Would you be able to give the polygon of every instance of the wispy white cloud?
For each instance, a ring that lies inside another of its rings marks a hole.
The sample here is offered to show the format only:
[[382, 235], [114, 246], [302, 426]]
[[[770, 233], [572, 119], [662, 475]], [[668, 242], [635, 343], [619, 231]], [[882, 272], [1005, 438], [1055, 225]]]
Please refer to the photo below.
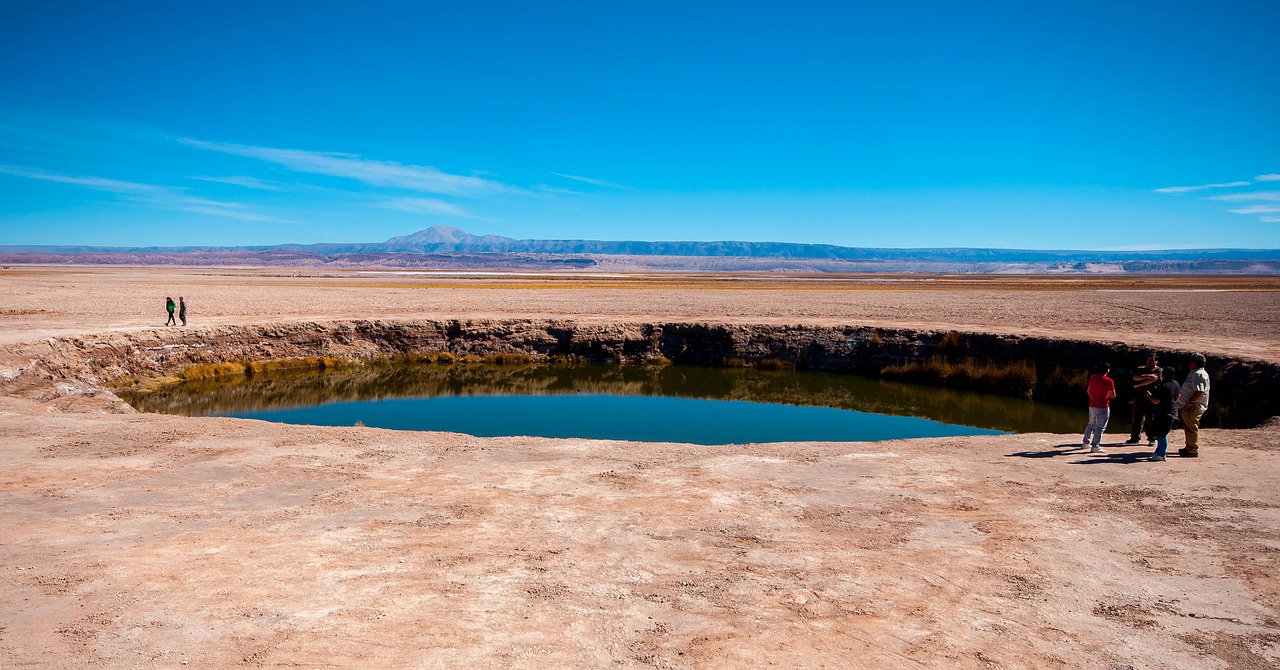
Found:
[[475, 218], [474, 216], [462, 208], [447, 202], [425, 198], [397, 198], [379, 202], [377, 206], [406, 212], [424, 214], [434, 214], [467, 218]]
[[1274, 205], [1255, 205], [1251, 206], [1228, 210], [1233, 213], [1242, 214], [1275, 213], [1280, 213], [1280, 206]]
[[1217, 188], [1226, 188], [1247, 186], [1252, 183], [1248, 181], [1238, 181], [1234, 182], [1220, 183], [1191, 186], [1184, 186], [1166, 187], [1154, 189], [1155, 193], [1177, 194]]
[[592, 194], [590, 194], [575, 190], [551, 186], [546, 184], [539, 184], [532, 187], [535, 191], [541, 193], [561, 195], [588, 196]]
[[90, 176], [67, 175], [23, 166], [0, 164], [0, 173], [40, 180], [75, 185], [90, 189], [115, 193], [140, 195], [147, 194], [159, 194], [168, 191], [165, 187], [126, 181]]
[[1267, 201], [1280, 201], [1280, 191], [1257, 191], [1248, 193], [1240, 193], [1208, 197], [1210, 200], [1230, 202]]
[[244, 204], [231, 202], [213, 200], [183, 195], [179, 195], [182, 203], [195, 206], [207, 206], [223, 208], [240, 209], [246, 208]]
[[[1176, 194], [1212, 189], [1241, 187], [1264, 183], [1280, 181], [1280, 174], [1262, 174], [1254, 177], [1254, 182], [1240, 181], [1192, 186], [1157, 188], [1154, 192]], [[1205, 200], [1229, 203], [1261, 202], [1265, 203], [1280, 202], [1280, 191], [1270, 190], [1254, 190], [1219, 195], [1203, 196]], [[1245, 215], [1270, 214], [1280, 213], [1280, 205], [1261, 204], [1232, 208], [1228, 212]], [[1280, 217], [1264, 216], [1259, 219], [1266, 222], [1275, 222]]]
[[243, 220], [297, 223], [293, 221], [247, 211], [244, 204], [213, 200], [188, 195], [180, 188], [118, 180], [94, 176], [62, 174], [30, 167], [0, 164], [0, 173], [22, 177], [72, 185], [88, 189], [113, 193], [121, 196], [128, 201], [152, 207], [212, 215]]
[[566, 174], [562, 173], [552, 172], [553, 175], [567, 179], [581, 182], [596, 186], [609, 188], [622, 189], [631, 189], [632, 187], [610, 181], [587, 177]]
[[221, 183], [240, 186], [252, 189], [271, 191], [280, 191], [279, 187], [273, 184], [252, 177], [244, 176], [217, 177], [199, 176], [195, 176], [194, 179], [210, 182]]
[[1280, 217], [1264, 216], [1265, 217], [1260, 217], [1260, 221], [1271, 223], [1280, 223]]
[[370, 185], [399, 188], [417, 191], [458, 196], [474, 196], [484, 194], [519, 190], [499, 182], [478, 177], [451, 174], [430, 166], [406, 165], [398, 162], [373, 160], [355, 154], [261, 147], [181, 138], [181, 142], [193, 147], [268, 161], [295, 171], [353, 179]]
[[234, 209], [224, 209], [219, 207], [209, 206], [204, 207], [198, 206], [175, 205], [169, 208], [181, 211], [219, 216], [247, 221], [293, 223], [299, 223], [298, 221]]

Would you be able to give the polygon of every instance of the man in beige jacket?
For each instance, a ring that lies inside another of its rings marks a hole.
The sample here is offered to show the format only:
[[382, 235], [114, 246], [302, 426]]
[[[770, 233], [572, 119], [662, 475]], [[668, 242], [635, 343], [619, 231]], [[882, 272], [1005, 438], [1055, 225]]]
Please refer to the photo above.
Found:
[[1198, 457], [1198, 445], [1199, 422], [1209, 403], [1210, 379], [1204, 368], [1206, 360], [1202, 353], [1193, 353], [1190, 358], [1191, 371], [1182, 385], [1177, 405], [1185, 434], [1185, 446], [1177, 452], [1181, 457]]

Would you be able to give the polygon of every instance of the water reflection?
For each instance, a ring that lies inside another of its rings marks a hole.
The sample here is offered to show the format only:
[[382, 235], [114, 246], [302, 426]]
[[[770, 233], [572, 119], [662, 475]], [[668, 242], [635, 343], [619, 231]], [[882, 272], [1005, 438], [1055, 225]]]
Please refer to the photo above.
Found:
[[236, 415], [330, 403], [418, 397], [465, 396], [541, 396], [571, 394], [622, 396], [658, 396], [832, 408], [884, 415], [918, 417], [946, 424], [1002, 431], [1072, 433], [1081, 429], [1086, 418], [1082, 410], [981, 393], [937, 388], [832, 373], [673, 366], [662, 369], [598, 364], [557, 365], [545, 364], [515, 367], [462, 364], [445, 367], [430, 365], [373, 366], [336, 372], [291, 372], [187, 382], [147, 394], [120, 394], [139, 411], [189, 415]]

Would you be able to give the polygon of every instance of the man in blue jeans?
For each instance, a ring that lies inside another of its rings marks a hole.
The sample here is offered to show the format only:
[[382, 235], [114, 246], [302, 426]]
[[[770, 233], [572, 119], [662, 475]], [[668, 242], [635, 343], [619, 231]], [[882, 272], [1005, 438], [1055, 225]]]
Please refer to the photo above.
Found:
[[1175, 372], [1172, 367], [1159, 369], [1161, 381], [1148, 387], [1146, 395], [1153, 408], [1151, 434], [1156, 441], [1156, 450], [1148, 460], [1152, 461], [1166, 461], [1168, 437], [1178, 412], [1177, 403], [1182, 388], [1174, 378]]
[[1088, 421], [1083, 437], [1082, 446], [1091, 446], [1090, 453], [1103, 453], [1104, 451], [1100, 446], [1104, 431], [1109, 420], [1111, 399], [1115, 397], [1115, 383], [1107, 374], [1110, 370], [1110, 364], [1102, 363], [1096, 368], [1097, 372], [1088, 379], [1087, 390], [1089, 398]]

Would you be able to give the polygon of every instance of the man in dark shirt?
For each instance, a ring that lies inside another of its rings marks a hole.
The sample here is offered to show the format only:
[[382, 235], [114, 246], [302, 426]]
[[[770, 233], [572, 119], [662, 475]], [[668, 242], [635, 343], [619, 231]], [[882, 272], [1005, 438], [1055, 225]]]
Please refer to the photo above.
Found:
[[1165, 461], [1168, 444], [1167, 440], [1178, 412], [1177, 401], [1181, 391], [1181, 386], [1174, 377], [1175, 371], [1171, 368], [1157, 368], [1161, 378], [1159, 383], [1148, 386], [1146, 398], [1153, 408], [1150, 432], [1156, 442], [1156, 450], [1148, 460], [1155, 461]]
[[1158, 363], [1158, 355], [1154, 352], [1148, 352], [1146, 360], [1146, 365], [1138, 367], [1132, 379], [1133, 389], [1131, 435], [1125, 444], [1132, 445], [1140, 443], [1140, 436], [1145, 427], [1149, 446], [1155, 446], [1156, 440], [1151, 431], [1153, 407], [1147, 397], [1147, 392], [1158, 383], [1161, 377], [1161, 372]]

